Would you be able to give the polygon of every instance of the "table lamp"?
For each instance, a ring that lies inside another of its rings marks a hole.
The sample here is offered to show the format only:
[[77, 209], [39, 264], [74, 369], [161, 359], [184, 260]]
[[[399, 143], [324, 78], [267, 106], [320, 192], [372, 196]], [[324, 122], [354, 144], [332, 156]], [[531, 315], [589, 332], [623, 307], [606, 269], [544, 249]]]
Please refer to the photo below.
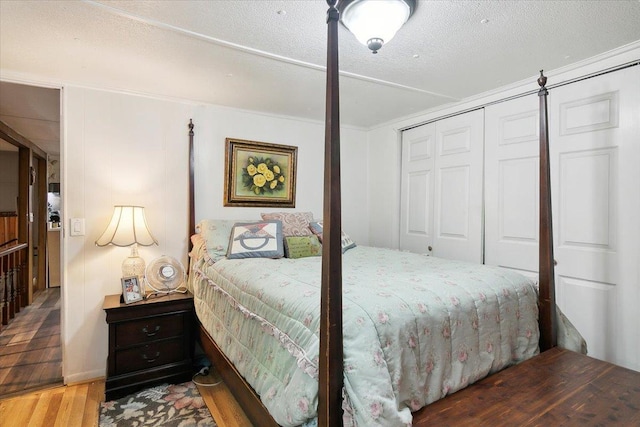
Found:
[[101, 236], [95, 242], [97, 246], [105, 246], [110, 244], [121, 247], [131, 246], [131, 254], [122, 262], [122, 277], [138, 277], [141, 284], [144, 277], [145, 271], [145, 261], [138, 254], [137, 245], [148, 246], [158, 244], [156, 240], [150, 233], [146, 220], [144, 212], [144, 207], [138, 206], [115, 205], [111, 221]]

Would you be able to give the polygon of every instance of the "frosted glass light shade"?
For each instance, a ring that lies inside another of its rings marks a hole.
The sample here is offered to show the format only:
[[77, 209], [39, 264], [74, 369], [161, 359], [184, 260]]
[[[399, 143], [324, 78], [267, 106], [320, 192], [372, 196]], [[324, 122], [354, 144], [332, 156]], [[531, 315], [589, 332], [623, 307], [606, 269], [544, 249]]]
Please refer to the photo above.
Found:
[[115, 205], [111, 221], [101, 236], [95, 242], [97, 246], [105, 246], [109, 244], [122, 247], [130, 246], [136, 244], [143, 246], [149, 246], [158, 243], [149, 230], [144, 213], [144, 207]]
[[346, 4], [342, 10], [340, 19], [347, 28], [351, 31], [360, 42], [371, 49], [374, 53], [393, 38], [397, 32], [406, 22], [413, 12], [415, 4], [415, 0], [354, 0], [345, 2]]

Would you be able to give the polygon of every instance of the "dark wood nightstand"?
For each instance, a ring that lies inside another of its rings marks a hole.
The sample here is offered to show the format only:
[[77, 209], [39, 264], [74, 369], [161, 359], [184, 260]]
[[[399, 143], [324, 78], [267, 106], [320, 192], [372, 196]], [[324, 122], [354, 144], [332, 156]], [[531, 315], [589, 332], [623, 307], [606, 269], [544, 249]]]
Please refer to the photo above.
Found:
[[190, 380], [192, 376], [192, 362], [194, 347], [194, 337], [193, 333], [194, 311], [193, 296], [189, 293], [183, 294], [175, 293], [169, 295], [159, 296], [127, 305], [121, 302], [121, 295], [109, 295], [105, 297], [103, 308], [106, 313], [106, 320], [109, 326], [109, 350], [107, 364], [107, 377], [105, 387], [105, 396], [107, 401], [116, 399], [150, 386], [164, 383], [178, 383]]

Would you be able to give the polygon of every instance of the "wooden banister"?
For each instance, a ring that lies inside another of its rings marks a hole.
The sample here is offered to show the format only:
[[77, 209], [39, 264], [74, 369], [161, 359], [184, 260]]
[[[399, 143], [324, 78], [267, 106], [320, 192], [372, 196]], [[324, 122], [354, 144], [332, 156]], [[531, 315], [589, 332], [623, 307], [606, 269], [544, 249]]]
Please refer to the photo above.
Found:
[[1, 324], [6, 326], [15, 315], [16, 311], [19, 311], [19, 299], [26, 286], [26, 265], [28, 245], [23, 243], [11, 247], [6, 249], [0, 250], [0, 302]]

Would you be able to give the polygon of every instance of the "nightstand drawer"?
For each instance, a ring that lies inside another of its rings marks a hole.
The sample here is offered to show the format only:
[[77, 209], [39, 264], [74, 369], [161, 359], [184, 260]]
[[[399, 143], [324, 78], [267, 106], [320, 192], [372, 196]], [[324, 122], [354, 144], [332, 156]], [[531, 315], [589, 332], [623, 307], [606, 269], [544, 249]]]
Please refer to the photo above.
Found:
[[119, 375], [131, 372], [150, 368], [184, 360], [186, 356], [185, 351], [189, 350], [184, 346], [184, 342], [181, 336], [173, 339], [156, 342], [141, 346], [130, 348], [125, 350], [117, 351], [115, 356], [116, 362], [116, 369]]
[[116, 325], [116, 347], [121, 348], [162, 339], [179, 336], [183, 333], [184, 327], [184, 314], [177, 314], [175, 315], [159, 316], [122, 323]]

